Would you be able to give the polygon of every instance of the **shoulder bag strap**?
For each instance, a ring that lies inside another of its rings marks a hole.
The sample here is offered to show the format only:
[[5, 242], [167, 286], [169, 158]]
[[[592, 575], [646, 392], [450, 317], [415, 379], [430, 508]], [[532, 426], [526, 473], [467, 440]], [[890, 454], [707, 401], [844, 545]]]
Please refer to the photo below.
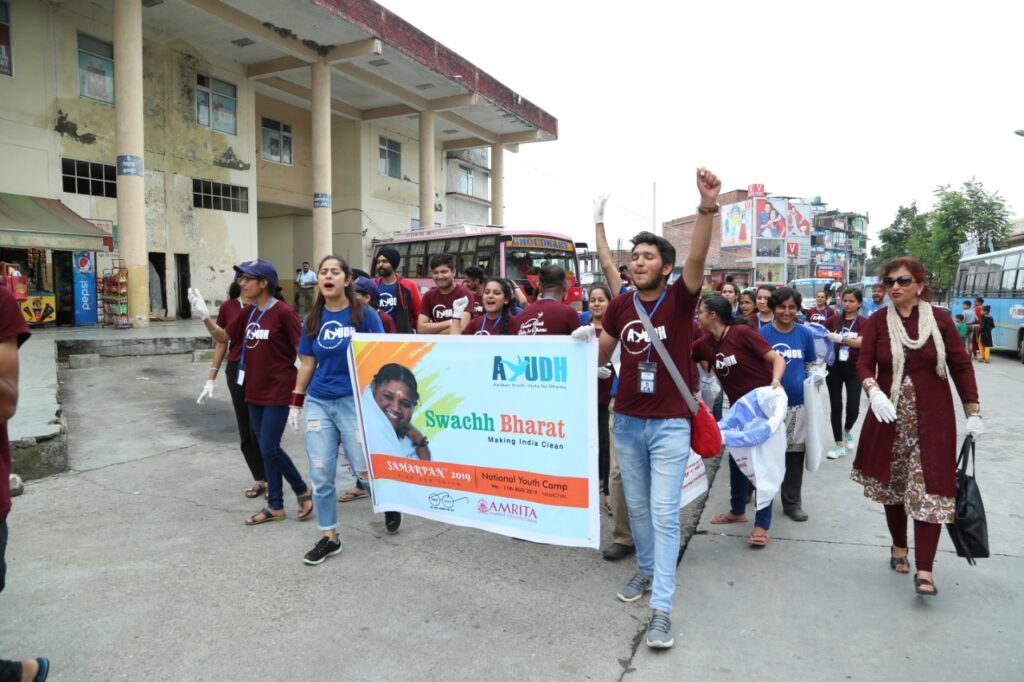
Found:
[[664, 346], [647, 313], [639, 303], [634, 299], [635, 308], [651, 343], [664, 363], [678, 389], [682, 395], [691, 413], [695, 415], [698, 410], [698, 405], [679, 372], [674, 362]]

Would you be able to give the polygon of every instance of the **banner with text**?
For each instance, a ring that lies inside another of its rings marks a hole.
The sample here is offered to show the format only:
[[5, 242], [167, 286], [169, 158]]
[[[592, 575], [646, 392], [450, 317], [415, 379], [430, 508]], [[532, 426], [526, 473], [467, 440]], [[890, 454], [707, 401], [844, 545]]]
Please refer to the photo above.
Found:
[[565, 337], [434, 337], [428, 341], [417, 335], [356, 335], [351, 342], [349, 359], [369, 467], [375, 511], [398, 511], [452, 524], [472, 527], [528, 540], [568, 546], [599, 547], [597, 442], [596, 343], [584, 344]]

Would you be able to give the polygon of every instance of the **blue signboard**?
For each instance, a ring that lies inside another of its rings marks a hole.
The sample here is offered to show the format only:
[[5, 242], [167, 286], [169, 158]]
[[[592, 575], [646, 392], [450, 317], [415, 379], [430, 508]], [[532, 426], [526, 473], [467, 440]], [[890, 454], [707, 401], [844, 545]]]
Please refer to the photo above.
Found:
[[73, 255], [73, 278], [75, 307], [74, 312], [74, 322], [75, 326], [96, 324], [98, 320], [97, 315], [97, 303], [94, 252], [75, 251]]

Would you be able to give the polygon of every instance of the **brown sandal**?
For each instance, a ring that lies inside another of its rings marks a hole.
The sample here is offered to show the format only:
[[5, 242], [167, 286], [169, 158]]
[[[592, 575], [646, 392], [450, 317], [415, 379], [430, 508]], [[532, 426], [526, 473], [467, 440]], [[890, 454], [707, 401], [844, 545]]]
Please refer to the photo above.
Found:
[[[314, 506], [312, 500], [312, 494], [307, 493], [296, 497], [299, 505], [298, 520], [303, 521], [311, 517], [314, 511]], [[307, 502], [309, 503], [309, 508], [305, 507]]]
[[265, 483], [255, 483], [244, 491], [245, 497], [252, 499], [266, 494], [267, 489]]
[[[890, 559], [890, 567], [899, 574], [909, 574], [910, 565], [908, 559], [909, 553], [908, 551], [908, 555], [904, 555], [903, 557], [896, 557], [891, 554]], [[891, 547], [891, 552], [895, 548]]]
[[286, 513], [282, 513], [279, 515], [275, 515], [270, 509], [265, 507], [265, 508], [253, 515], [246, 518], [245, 523], [247, 525], [257, 525], [273, 521], [283, 521], [286, 517]]
[[[754, 547], [765, 547], [769, 541], [768, 531], [764, 529], [755, 527], [755, 528], [748, 536], [747, 540], [748, 544]], [[758, 531], [762, 531], [759, 534]]]
[[[925, 596], [936, 596], [938, 591], [933, 581], [926, 578], [922, 578], [915, 574], [914, 581], [915, 591], [918, 595]], [[931, 590], [926, 590], [920, 589], [924, 586], [928, 586], [932, 588]]]
[[710, 520], [710, 524], [719, 525], [738, 523], [746, 523], [748, 520], [746, 516], [747, 515], [733, 516], [730, 511], [714, 517]]

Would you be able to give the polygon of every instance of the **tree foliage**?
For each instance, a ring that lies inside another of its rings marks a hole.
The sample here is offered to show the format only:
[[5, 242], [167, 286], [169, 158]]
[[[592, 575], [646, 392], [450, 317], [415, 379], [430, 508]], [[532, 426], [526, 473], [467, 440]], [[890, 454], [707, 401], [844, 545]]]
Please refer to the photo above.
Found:
[[936, 205], [930, 212], [920, 213], [915, 203], [905, 206], [900, 206], [892, 223], [878, 234], [880, 243], [872, 248], [869, 272], [891, 257], [908, 254], [915, 256], [923, 260], [932, 288], [945, 291], [952, 285], [959, 259], [960, 245], [970, 239], [977, 239], [979, 253], [1000, 249], [1010, 231], [1010, 210], [998, 192], [988, 193], [981, 182], [971, 179], [955, 189], [948, 185], [935, 189]]

